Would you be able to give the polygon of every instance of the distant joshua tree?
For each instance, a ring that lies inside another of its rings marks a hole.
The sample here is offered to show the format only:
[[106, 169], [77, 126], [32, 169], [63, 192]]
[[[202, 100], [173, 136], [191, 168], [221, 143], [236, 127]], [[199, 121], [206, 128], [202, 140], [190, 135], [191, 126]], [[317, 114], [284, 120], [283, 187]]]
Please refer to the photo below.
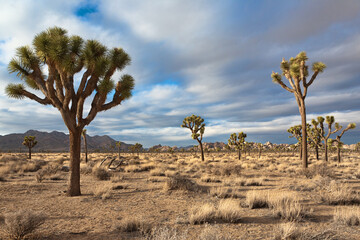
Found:
[[131, 149], [132, 153], [137, 152], [138, 157], [139, 155], [139, 154], [143, 146], [141, 145], [143, 144], [137, 143], [136, 143], [130, 147], [130, 151]]
[[243, 150], [245, 146], [245, 138], [248, 136], [245, 133], [241, 132], [239, 132], [237, 137], [236, 133], [232, 133], [230, 136], [230, 138], [228, 140], [228, 145], [230, 146], [234, 146], [238, 151], [238, 158], [240, 161], [241, 157], [241, 150]]
[[[340, 164], [341, 161], [340, 149], [341, 149], [343, 145], [343, 142], [341, 142], [341, 138], [345, 132], [356, 127], [356, 124], [354, 123], [349, 123], [347, 127], [337, 136], [336, 135], [336, 139], [328, 139], [331, 141], [329, 141], [330, 143], [334, 142], [336, 143], [337, 153], [337, 159]], [[342, 128], [342, 126], [339, 127]]]
[[256, 145], [258, 149], [258, 159], [262, 158], [261, 157], [261, 156], [263, 145], [262, 143], [256, 143]]
[[295, 58], [291, 58], [287, 62], [283, 57], [280, 67], [282, 71], [282, 75], [288, 80], [291, 87], [288, 87], [282, 80], [281, 74], [272, 72], [271, 76], [274, 82], [279, 84], [283, 88], [288, 91], [294, 94], [296, 101], [298, 105], [301, 117], [302, 127], [302, 162], [303, 168], [308, 168], [307, 139], [306, 114], [305, 100], [307, 93], [308, 88], [314, 81], [319, 73], [323, 72], [326, 67], [325, 63], [319, 62], [313, 63], [312, 68], [313, 74], [308, 82], [307, 79], [308, 75], [309, 77], [308, 66], [305, 64], [308, 59], [306, 52], [300, 52]]
[[334, 116], [326, 116], [326, 123], [328, 124], [328, 131], [326, 135], [325, 131], [324, 126], [324, 121], [325, 119], [323, 117], [319, 116], [317, 119], [320, 126], [320, 133], [321, 137], [324, 142], [324, 156], [326, 163], [328, 160], [328, 140], [331, 134], [333, 134], [339, 131], [342, 127], [337, 123], [335, 123], [335, 129], [336, 130], [332, 131], [332, 125], [335, 121], [335, 120]]
[[[129, 75], [123, 75], [116, 84], [112, 77], [116, 71], [122, 71], [131, 61], [129, 56], [122, 48], [114, 48], [110, 50], [105, 46], [96, 40], [84, 40], [78, 36], [69, 36], [66, 30], [58, 27], [53, 27], [36, 35], [32, 42], [33, 47], [25, 46], [17, 48], [15, 57], [9, 62], [8, 69], [10, 73], [15, 73], [30, 89], [39, 90], [42, 94], [38, 96], [28, 91], [24, 84], [9, 84], [6, 88], [6, 92], [9, 97], [19, 99], [28, 98], [44, 105], [50, 105], [58, 109], [69, 132], [70, 158], [70, 174], [67, 195], [72, 196], [81, 195], [80, 186], [80, 168], [81, 136], [83, 128], [90, 124], [99, 112], [108, 110], [120, 104], [125, 100], [131, 97], [134, 86], [134, 79]], [[90, 111], [86, 107], [84, 116], [84, 103], [90, 101]]]
[[31, 150], [37, 143], [38, 142], [34, 139], [37, 137], [33, 136], [26, 136], [25, 135], [24, 140], [22, 144], [26, 146], [27, 148], [28, 146], [29, 152], [28, 159], [31, 159], [31, 154], [32, 154]]
[[116, 145], [118, 148], [118, 157], [120, 161], [120, 157], [121, 145], [122, 144], [119, 140], [117, 143], [116, 141]]
[[87, 164], [88, 160], [88, 153], [87, 144], [87, 140], [86, 135], [87, 131], [88, 130], [84, 129], [82, 131], [82, 136], [84, 140], [84, 144], [85, 156], [85, 161]]
[[193, 115], [186, 117], [183, 121], [183, 125], [182, 123], [181, 127], [190, 129], [192, 134], [192, 139], [197, 140], [200, 146], [201, 152], [201, 160], [204, 161], [204, 152], [202, 143], [203, 135], [205, 130], [205, 126], [204, 119], [203, 119], [199, 116]]

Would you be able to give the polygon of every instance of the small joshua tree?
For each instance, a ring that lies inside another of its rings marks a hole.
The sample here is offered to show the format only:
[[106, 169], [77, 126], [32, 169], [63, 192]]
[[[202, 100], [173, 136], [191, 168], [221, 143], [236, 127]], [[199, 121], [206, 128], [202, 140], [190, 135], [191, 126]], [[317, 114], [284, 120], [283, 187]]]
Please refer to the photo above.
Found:
[[278, 84], [283, 88], [288, 91], [294, 94], [296, 101], [298, 105], [301, 117], [302, 127], [302, 162], [303, 168], [307, 168], [308, 164], [307, 157], [308, 157], [307, 150], [307, 137], [306, 116], [305, 97], [306, 99], [308, 87], [313, 83], [319, 73], [323, 72], [326, 67], [325, 63], [319, 62], [313, 63], [312, 68], [313, 74], [308, 82], [307, 78], [309, 75], [308, 66], [305, 64], [308, 59], [306, 52], [300, 52], [295, 58], [291, 58], [287, 62], [283, 57], [280, 67], [282, 71], [282, 75], [289, 81], [290, 87], [289, 87], [283, 82], [280, 74], [272, 72], [271, 76], [274, 82]]
[[336, 130], [332, 131], [332, 125], [335, 121], [334, 116], [326, 116], [326, 123], [328, 124], [328, 131], [326, 135], [325, 131], [324, 126], [324, 121], [325, 119], [323, 117], [319, 116], [317, 119], [320, 126], [320, 132], [319, 130], [322, 139], [324, 142], [324, 150], [325, 160], [327, 163], [328, 159], [328, 140], [331, 134], [333, 134], [339, 131], [342, 127], [337, 123], [335, 123], [335, 129]]
[[29, 151], [28, 159], [31, 159], [31, 152], [32, 154], [31, 150], [37, 143], [38, 142], [34, 139], [37, 137], [33, 136], [26, 136], [25, 135], [24, 140], [22, 144], [27, 147], [28, 147]]
[[308, 135], [311, 140], [311, 146], [314, 147], [315, 150], [316, 160], [319, 160], [319, 147], [321, 147], [321, 145], [322, 137], [321, 139], [320, 129], [318, 128], [319, 122], [314, 119], [312, 119], [312, 127], [309, 127], [308, 130]]
[[84, 129], [82, 131], [82, 136], [84, 140], [84, 144], [85, 156], [85, 161], [87, 164], [88, 160], [88, 153], [87, 144], [87, 140], [86, 135], [87, 131], [88, 130]]
[[[337, 155], [337, 159], [340, 164], [341, 161], [340, 149], [341, 149], [343, 145], [343, 143], [341, 141], [341, 137], [342, 137], [344, 133], [351, 129], [353, 129], [357, 126], [356, 125], [355, 123], [349, 123], [347, 127], [337, 136], [336, 135], [336, 139], [329, 139], [330, 141], [328, 142], [332, 143], [334, 142], [336, 143]], [[338, 127], [342, 128], [342, 126], [340, 126]]]
[[201, 152], [201, 158], [203, 162], [204, 160], [204, 152], [202, 143], [203, 135], [205, 130], [205, 126], [204, 119], [203, 119], [199, 116], [194, 115], [186, 117], [183, 121], [183, 125], [182, 123], [181, 127], [190, 129], [192, 134], [192, 139], [197, 140], [200, 146]]
[[238, 158], [240, 161], [241, 157], [241, 150], [243, 150], [245, 146], [245, 138], [248, 136], [245, 133], [241, 132], [239, 132], [237, 136], [236, 133], [233, 133], [231, 134], [229, 139], [228, 140], [228, 145], [236, 148], [238, 152]]
[[287, 130], [288, 132], [289, 133], [293, 135], [289, 136], [289, 138], [296, 138], [298, 141], [299, 147], [300, 145], [300, 151], [299, 149], [300, 155], [300, 161], [302, 158], [302, 144], [301, 146], [302, 138], [302, 126], [300, 125], [296, 125], [292, 127], [291, 127]]
[[116, 145], [118, 148], [118, 155], [120, 161], [120, 155], [121, 147], [121, 143], [119, 140], [117, 143], [116, 141]]

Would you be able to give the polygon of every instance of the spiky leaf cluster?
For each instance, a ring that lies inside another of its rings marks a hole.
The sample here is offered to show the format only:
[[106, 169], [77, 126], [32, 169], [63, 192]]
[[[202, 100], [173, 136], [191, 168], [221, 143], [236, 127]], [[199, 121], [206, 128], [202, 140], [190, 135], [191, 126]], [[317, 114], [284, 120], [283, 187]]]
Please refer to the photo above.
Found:
[[193, 115], [186, 117], [183, 121], [183, 125], [182, 123], [181, 127], [190, 129], [192, 134], [192, 139], [200, 141], [202, 141], [203, 135], [205, 130], [205, 126], [204, 119], [199, 116], [197, 116], [193, 114]]
[[[305, 52], [300, 52], [295, 58], [291, 57], [288, 61], [283, 58], [281, 64], [280, 63], [281, 74], [276, 72], [272, 72], [271, 77], [274, 83], [281, 85], [286, 90], [295, 94], [297, 98], [305, 98], [307, 94], [307, 89], [313, 82], [319, 73], [323, 72], [326, 67], [325, 63], [319, 62], [313, 63], [312, 68], [313, 74], [308, 82], [307, 77], [309, 76], [309, 72], [307, 62], [308, 58]], [[290, 87], [284, 83], [282, 79], [283, 75], [289, 82]]]
[[230, 147], [232, 146], [239, 150], [243, 149], [245, 146], [245, 139], [247, 136], [248, 135], [242, 132], [239, 132], [237, 136], [236, 132], [231, 134], [229, 139], [228, 140], [228, 144]]

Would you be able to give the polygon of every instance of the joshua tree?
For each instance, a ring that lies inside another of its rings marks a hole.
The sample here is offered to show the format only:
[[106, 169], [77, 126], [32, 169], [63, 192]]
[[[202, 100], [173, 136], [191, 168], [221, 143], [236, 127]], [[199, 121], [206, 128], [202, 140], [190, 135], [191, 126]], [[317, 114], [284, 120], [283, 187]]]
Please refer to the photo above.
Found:
[[302, 138], [302, 126], [300, 125], [296, 125], [292, 127], [291, 127], [287, 130], [288, 132], [289, 133], [293, 135], [289, 136], [289, 138], [296, 138], [298, 141], [298, 143], [300, 147], [300, 161], [302, 158], [302, 144], [301, 146]]
[[120, 155], [121, 147], [121, 143], [119, 140], [117, 143], [116, 141], [116, 145], [118, 148], [118, 155], [120, 161]]
[[301, 117], [302, 127], [302, 162], [303, 168], [308, 168], [307, 153], [307, 137], [306, 118], [306, 114], [305, 99], [307, 95], [307, 91], [309, 86], [313, 83], [319, 73], [323, 72], [326, 67], [325, 63], [319, 62], [315, 62], [312, 66], [313, 74], [308, 82], [307, 77], [309, 76], [308, 67], [306, 64], [308, 58], [305, 52], [300, 52], [295, 58], [291, 58], [287, 62], [283, 57], [280, 67], [282, 71], [282, 75], [289, 81], [290, 87], [288, 87], [282, 80], [282, 76], [278, 73], [272, 73], [271, 75], [273, 82], [278, 83], [281, 87], [290, 92], [294, 94], [296, 101], [298, 105]]
[[341, 126], [337, 123], [335, 123], [335, 129], [336, 130], [332, 131], [332, 125], [335, 121], [334, 117], [332, 116], [326, 116], [326, 123], [328, 124], [328, 131], [326, 135], [325, 132], [324, 125], [324, 121], [325, 119], [323, 117], [319, 116], [317, 119], [320, 126], [320, 132], [319, 130], [322, 139], [324, 142], [324, 150], [325, 160], [327, 163], [328, 159], [328, 140], [331, 134], [333, 134], [341, 130], [342, 126]]
[[37, 143], [38, 142], [34, 139], [37, 137], [33, 136], [26, 136], [25, 135], [24, 140], [22, 144], [26, 146], [27, 148], [28, 146], [29, 152], [28, 159], [31, 159], [31, 150]]
[[[342, 148], [343, 144], [341, 141], [341, 138], [345, 132], [351, 129], [353, 129], [357, 126], [356, 125], [355, 123], [349, 123], [347, 127], [344, 129], [343, 130], [337, 137], [336, 135], [336, 139], [332, 139], [330, 140], [329, 138], [330, 142], [330, 143], [334, 142], [336, 143], [337, 153], [337, 159], [340, 164], [341, 160], [340, 149]], [[342, 126], [339, 127], [342, 128]]]
[[[111, 78], [116, 71], [121, 70], [130, 63], [130, 57], [123, 49], [119, 48], [108, 49], [97, 40], [90, 40], [84, 41], [80, 36], [69, 36], [66, 30], [58, 27], [53, 27], [36, 35], [33, 41], [33, 48], [27, 46], [19, 47], [16, 52], [16, 56], [10, 62], [8, 68], [10, 73], [16, 73], [19, 78], [25, 81], [26, 85], [35, 90], [41, 90], [42, 98], [26, 90], [24, 84], [9, 84], [6, 88], [6, 92], [9, 97], [20, 99], [25, 97], [44, 105], [51, 105], [58, 109], [69, 132], [70, 144], [70, 175], [67, 195], [72, 196], [81, 195], [80, 186], [80, 160], [81, 138], [82, 131], [85, 126], [90, 124], [99, 112], [108, 110], [118, 105], [130, 97], [134, 86], [134, 79], [129, 75], [123, 75], [116, 84]], [[88, 97], [92, 98], [89, 112], [83, 113], [85, 103]], [[75, 79], [80, 79], [79, 84], [75, 86]], [[110, 100], [106, 101], [111, 93]]]
[[143, 144], [138, 143], [136, 143], [130, 147], [130, 149], [133, 153], [136, 152], [137, 152], [137, 153], [139, 157], [139, 154], [143, 146], [141, 145]]
[[86, 135], [87, 131], [88, 130], [84, 129], [82, 131], [82, 136], [84, 140], [84, 144], [85, 156], [85, 161], [87, 164], [88, 160], [88, 153], [87, 144], [87, 140]]
[[248, 136], [245, 133], [241, 132], [239, 132], [237, 136], [236, 133], [233, 133], [231, 134], [229, 139], [228, 140], [228, 145], [230, 146], [234, 146], [238, 151], [238, 158], [240, 161], [241, 157], [241, 149], [242, 151], [245, 145], [245, 138]]
[[319, 147], [321, 147], [321, 142], [322, 140], [321, 135], [319, 127], [318, 129], [319, 122], [314, 119], [312, 119], [312, 127], [309, 127], [308, 130], [308, 135], [311, 140], [311, 146], [314, 147], [316, 156], [316, 159], [319, 160]]
[[192, 139], [197, 140], [200, 146], [201, 152], [201, 158], [203, 162], [204, 160], [204, 154], [202, 142], [203, 136], [205, 130], [205, 126], [204, 119], [203, 119], [199, 116], [194, 115], [186, 117], [183, 121], [183, 125], [182, 123], [181, 127], [190, 129], [192, 134]]

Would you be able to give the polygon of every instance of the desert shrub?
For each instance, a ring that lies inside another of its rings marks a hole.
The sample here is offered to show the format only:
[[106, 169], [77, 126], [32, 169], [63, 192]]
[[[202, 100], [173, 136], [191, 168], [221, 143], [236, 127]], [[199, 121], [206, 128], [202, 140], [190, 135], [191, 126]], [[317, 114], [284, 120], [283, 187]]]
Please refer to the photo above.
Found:
[[265, 208], [269, 207], [268, 199], [269, 197], [269, 193], [270, 192], [250, 190], [252, 191], [248, 191], [246, 195], [246, 202], [247, 206], [251, 209], [260, 208]]
[[137, 165], [129, 165], [125, 167], [124, 170], [126, 172], [141, 172], [142, 170], [141, 171], [141, 166]]
[[195, 182], [183, 176], [177, 175], [176, 176], [170, 177], [169, 177], [165, 183], [164, 189], [168, 191], [171, 190], [182, 190], [196, 192], [204, 192], [207, 190], [205, 186], [201, 186], [199, 185]]
[[5, 225], [3, 229], [5, 236], [9, 239], [15, 239], [19, 240], [22, 239], [26, 239], [30, 235], [40, 226], [45, 222], [45, 216], [40, 213], [35, 213], [29, 210], [19, 210], [19, 211], [11, 213], [5, 215]]
[[133, 217], [131, 218], [126, 218], [122, 219], [120, 224], [121, 225], [117, 226], [117, 230], [118, 230], [122, 232], [134, 232], [139, 231], [143, 233], [149, 233], [151, 230], [151, 224], [150, 224], [146, 222], [142, 219], [138, 217]]
[[166, 170], [165, 172], [165, 176], [169, 177], [173, 177], [179, 174], [179, 172], [172, 170]]
[[150, 233], [146, 234], [146, 235], [144, 238], [144, 239], [149, 240], [187, 240], [188, 238], [187, 231], [180, 233], [175, 229], [173, 228], [169, 228], [165, 226], [166, 227], [156, 227], [152, 229], [151, 229]]
[[110, 180], [111, 176], [111, 173], [106, 170], [105, 168], [99, 167], [95, 167], [94, 169], [93, 167], [92, 173], [93, 171], [93, 175], [96, 179], [101, 180]]
[[40, 170], [35, 174], [35, 178], [36, 182], [41, 183], [44, 179], [45, 176], [44, 171]]
[[358, 206], [354, 207], [345, 207], [339, 208], [339, 207], [335, 209], [334, 217], [334, 221], [337, 223], [338, 223], [350, 226], [356, 226], [360, 225], [360, 207]]
[[264, 185], [264, 178], [240, 178], [235, 180], [235, 183], [240, 185], [241, 186], [260, 186]]
[[344, 183], [340, 183], [333, 180], [334, 181], [331, 181], [329, 185], [324, 185], [319, 194], [321, 201], [326, 203], [330, 205], [344, 205], [359, 204], [360, 202], [360, 196], [359, 194], [354, 192], [348, 185]]

